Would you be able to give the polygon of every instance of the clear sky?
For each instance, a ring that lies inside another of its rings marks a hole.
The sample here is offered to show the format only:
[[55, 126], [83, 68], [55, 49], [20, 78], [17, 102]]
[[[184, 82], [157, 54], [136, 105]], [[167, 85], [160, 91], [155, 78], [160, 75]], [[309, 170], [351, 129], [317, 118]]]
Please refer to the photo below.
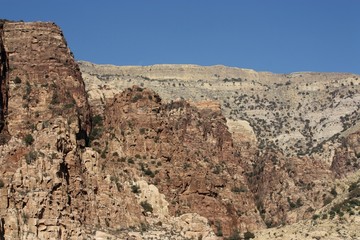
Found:
[[90, 61], [96, 63], [106, 63], [118, 65], [148, 65], [162, 63], [187, 63], [203, 65], [213, 65], [218, 64], [279, 73], [286, 73], [300, 71], [349, 72], [360, 74], [360, 0], [191, 0], [85, 0], [64, 0], [60, 1], [42, 0], [0, 0], [1, 13], [0, 18], [29, 21], [52, 21], [60, 26], [76, 59]]

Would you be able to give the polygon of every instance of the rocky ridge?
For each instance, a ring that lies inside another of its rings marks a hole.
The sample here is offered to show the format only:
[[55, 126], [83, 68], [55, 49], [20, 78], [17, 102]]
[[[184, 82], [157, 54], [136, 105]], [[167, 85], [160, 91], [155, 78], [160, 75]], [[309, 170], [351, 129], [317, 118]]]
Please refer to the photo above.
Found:
[[[205, 67], [190, 65], [164, 65], [144, 67], [127, 67], [99, 66], [84, 62], [76, 63], [59, 28], [53, 23], [31, 23], [0, 21], [0, 174], [0, 239], [247, 239], [255, 237], [266, 239], [270, 236], [287, 239], [286, 233], [300, 239], [306, 237], [347, 239], [360, 237], [356, 231], [359, 221], [359, 136], [358, 121], [359, 81], [357, 75], [308, 73], [277, 75], [221, 66]], [[312, 234], [314, 224], [322, 228], [333, 227], [340, 230], [331, 235]], [[323, 107], [316, 111], [313, 102]], [[294, 126], [295, 130], [288, 130], [288, 125]], [[341, 228], [347, 229], [348, 233], [343, 234]], [[291, 144], [301, 142], [292, 148]]]
[[[252, 70], [219, 66], [213, 66], [205, 67], [193, 65], [124, 66], [98, 65], [86, 62], [78, 62], [86, 84], [90, 99], [93, 105], [102, 106], [101, 101], [124, 89], [133, 85], [137, 85], [155, 89], [164, 100], [169, 101], [179, 98], [193, 101], [214, 100], [220, 103], [224, 114], [228, 120], [240, 120], [248, 122], [256, 134], [261, 148], [272, 144], [290, 156], [303, 155], [318, 151], [331, 137], [352, 127], [359, 121], [360, 83], [359, 75], [342, 73], [319, 73], [305, 72], [286, 74], [275, 74], [267, 72], [256, 72]], [[330, 164], [331, 160], [324, 153], [320, 158]]]

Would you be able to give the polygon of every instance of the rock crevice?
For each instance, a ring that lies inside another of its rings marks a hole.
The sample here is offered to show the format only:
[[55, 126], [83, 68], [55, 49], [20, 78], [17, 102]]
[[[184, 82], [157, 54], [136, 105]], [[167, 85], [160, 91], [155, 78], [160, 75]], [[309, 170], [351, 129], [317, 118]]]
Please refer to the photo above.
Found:
[[8, 60], [3, 41], [3, 26], [5, 21], [0, 21], [0, 144], [2, 144], [6, 143], [9, 139], [9, 135], [6, 128], [6, 117], [8, 105], [8, 75], [9, 67]]

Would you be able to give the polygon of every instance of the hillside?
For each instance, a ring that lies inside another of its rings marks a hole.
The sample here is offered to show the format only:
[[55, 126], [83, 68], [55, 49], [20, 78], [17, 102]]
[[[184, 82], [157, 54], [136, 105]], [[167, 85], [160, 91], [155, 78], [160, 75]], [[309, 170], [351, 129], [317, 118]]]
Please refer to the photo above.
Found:
[[122, 67], [97, 65], [86, 62], [76, 62], [59, 27], [52, 23], [35, 23], [13, 22], [0, 20], [0, 239], [242, 239], [256, 238], [261, 239], [286, 239], [290, 236], [295, 239], [357, 239], [360, 217], [360, 194], [359, 163], [360, 159], [359, 102], [359, 76], [353, 74], [331, 73], [305, 73], [283, 74], [261, 73], [249, 70], [219, 66], [205, 67], [190, 65], [159, 65], [144, 67]]
[[[169, 101], [181, 98], [192, 101], [214, 100], [220, 103], [224, 114], [230, 123], [235, 120], [243, 120], [248, 122], [255, 133], [260, 146], [274, 145], [290, 156], [308, 154], [317, 150], [332, 137], [354, 126], [359, 121], [360, 96], [359, 75], [338, 73], [306, 73], [274, 74], [266, 72], [256, 72], [252, 70], [218, 66], [205, 67], [193, 65], [158, 65], [142, 67], [126, 66], [97, 65], [85, 62], [79, 62], [90, 98], [94, 105], [102, 106], [100, 101], [134, 84], [156, 90], [164, 100]], [[326, 156], [321, 156], [322, 161], [332, 161]]]

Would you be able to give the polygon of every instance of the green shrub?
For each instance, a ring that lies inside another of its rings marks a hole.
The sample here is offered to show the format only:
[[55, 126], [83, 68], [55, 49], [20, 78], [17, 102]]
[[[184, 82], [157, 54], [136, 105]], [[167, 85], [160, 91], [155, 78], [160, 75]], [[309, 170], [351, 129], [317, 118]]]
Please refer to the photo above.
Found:
[[155, 173], [151, 171], [152, 170], [148, 168], [144, 170], [144, 173], [149, 176], [153, 178], [155, 177]]
[[106, 157], [106, 149], [104, 149], [101, 153], [100, 157], [101, 155], [101, 158], [105, 159]]
[[141, 99], [142, 99], [142, 95], [140, 94], [136, 94], [131, 100], [131, 102], [135, 103], [136, 102]]
[[296, 202], [296, 207], [300, 207], [303, 206], [303, 202], [302, 202], [301, 198], [298, 198]]
[[50, 104], [51, 103], [52, 105], [56, 105], [60, 103], [60, 101], [58, 93], [55, 91], [54, 90]]
[[27, 134], [24, 138], [25, 139], [23, 139], [26, 145], [29, 146], [33, 144], [34, 140], [33, 136], [31, 134]]
[[131, 189], [133, 193], [137, 194], [141, 192], [140, 187], [139, 186], [134, 184], [134, 185], [131, 186]]
[[30, 95], [32, 88], [31, 90], [31, 86], [29, 82], [27, 80], [26, 85], [26, 90], [25, 88], [26, 92], [26, 97], [27, 95], [26, 99], [29, 97], [29, 93]]
[[99, 126], [103, 126], [103, 117], [102, 119], [101, 115], [96, 115], [92, 117], [92, 123], [94, 126], [99, 125]]
[[91, 132], [89, 137], [90, 141], [92, 141], [99, 138], [102, 134], [103, 133], [103, 129], [101, 128], [93, 128]]
[[146, 232], [148, 230], [149, 226], [145, 223], [141, 222], [140, 227], [141, 232]]
[[215, 166], [212, 171], [212, 173], [216, 174], [220, 174], [221, 170], [221, 169], [220, 165], [215, 165]]
[[24, 213], [22, 213], [22, 214], [23, 221], [26, 225], [28, 222], [29, 217], [28, 214]]
[[222, 227], [220, 221], [216, 221], [215, 225], [216, 229], [216, 231], [215, 235], [220, 237], [223, 236]]
[[64, 109], [70, 109], [74, 107], [76, 105], [73, 103], [69, 103], [64, 105]]
[[146, 130], [145, 128], [140, 128], [139, 130], [140, 134], [143, 134], [141, 135], [145, 134]]
[[254, 233], [248, 231], [244, 233], [244, 239], [247, 240], [252, 238], [256, 238], [255, 237]]
[[27, 164], [31, 164], [33, 162], [37, 159], [37, 153], [36, 151], [33, 151], [29, 152], [26, 156], [25, 154], [25, 159]]
[[15, 85], [16, 84], [20, 84], [22, 81], [17, 75], [15, 79], [14, 80]]
[[228, 240], [241, 240], [241, 238], [238, 230], [234, 231], [227, 239]]
[[142, 201], [140, 204], [146, 213], [147, 212], [151, 212], [152, 214], [153, 210], [152, 205], [146, 201]]
[[333, 201], [333, 198], [329, 197], [326, 197], [323, 202], [324, 206], [327, 205]]
[[118, 191], [121, 191], [122, 187], [121, 183], [119, 182], [119, 178], [116, 176], [112, 176], [111, 175], [110, 180], [115, 183], [116, 186]]
[[184, 163], [183, 165], [183, 169], [186, 170], [190, 168], [191, 166], [191, 164], [189, 163]]
[[356, 198], [360, 197], [360, 186], [356, 186], [358, 187], [352, 189], [349, 193], [349, 198]]
[[292, 201], [289, 196], [288, 198], [287, 196], [287, 200], [289, 204], [291, 210], [292, 209], [293, 209], [297, 207], [295, 203], [293, 202]]
[[239, 187], [235, 186], [231, 188], [231, 191], [235, 193], [245, 192], [248, 190], [243, 186]]
[[335, 197], [337, 196], [337, 192], [335, 187], [332, 188], [330, 193]]

